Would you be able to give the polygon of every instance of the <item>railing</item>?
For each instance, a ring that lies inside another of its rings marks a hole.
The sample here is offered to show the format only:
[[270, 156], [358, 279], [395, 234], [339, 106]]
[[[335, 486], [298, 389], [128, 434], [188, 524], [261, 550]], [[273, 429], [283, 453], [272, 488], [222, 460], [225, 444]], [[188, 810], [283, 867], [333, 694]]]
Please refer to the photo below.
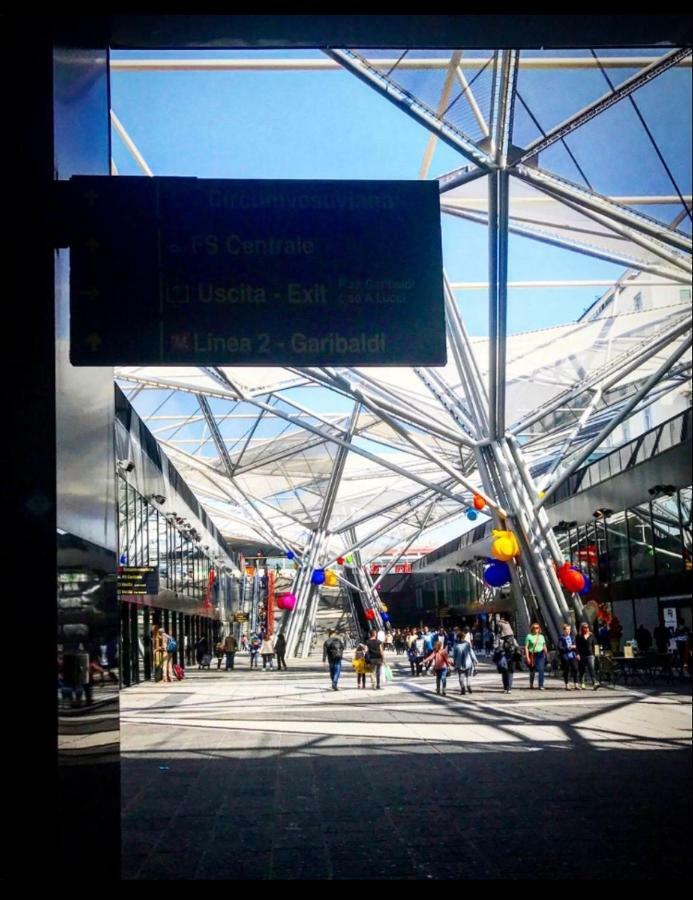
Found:
[[610, 478], [622, 473], [655, 456], [682, 443], [692, 436], [693, 410], [690, 408], [658, 425], [631, 441], [611, 451], [595, 461], [577, 470], [553, 495], [549, 505], [553, 505]]

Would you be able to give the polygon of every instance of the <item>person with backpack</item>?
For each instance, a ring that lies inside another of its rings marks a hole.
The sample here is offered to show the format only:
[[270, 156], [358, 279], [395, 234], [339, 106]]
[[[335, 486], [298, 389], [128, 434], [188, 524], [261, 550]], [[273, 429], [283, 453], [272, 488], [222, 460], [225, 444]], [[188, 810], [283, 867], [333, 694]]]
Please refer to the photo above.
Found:
[[470, 679], [476, 672], [478, 661], [472, 645], [469, 641], [465, 640], [459, 634], [459, 639], [455, 644], [453, 648], [453, 663], [458, 675], [460, 686], [460, 692], [463, 696], [467, 692], [472, 693]]
[[338, 683], [341, 672], [341, 668], [343, 653], [345, 648], [343, 642], [337, 636], [335, 630], [329, 630], [328, 637], [323, 646], [323, 662], [327, 661], [329, 664], [330, 677], [333, 691], [338, 691]]
[[436, 678], [436, 693], [443, 696], [446, 696], [446, 687], [447, 675], [449, 670], [453, 664], [449, 657], [447, 652], [443, 647], [441, 640], [437, 640], [434, 645], [432, 653], [424, 659], [424, 664], [432, 665]]
[[571, 634], [571, 627], [568, 623], [563, 626], [563, 633], [559, 640], [559, 649], [561, 664], [566, 690], [570, 690], [569, 681], [569, 676], [572, 677], [575, 691], [581, 689], [578, 679], [579, 673], [576, 643]]
[[[517, 643], [511, 630], [504, 635], [501, 633], [497, 647], [494, 652], [493, 659], [497, 666], [497, 670], [502, 676], [503, 689], [505, 693], [511, 693], [516, 660], [519, 658], [519, 651]], [[509, 628], [506, 621], [506, 628]]]
[[174, 654], [177, 650], [177, 643], [173, 637], [162, 630], [160, 632], [161, 643], [164, 649], [163, 664], [163, 680], [167, 682], [172, 682], [173, 678], [172, 667]]

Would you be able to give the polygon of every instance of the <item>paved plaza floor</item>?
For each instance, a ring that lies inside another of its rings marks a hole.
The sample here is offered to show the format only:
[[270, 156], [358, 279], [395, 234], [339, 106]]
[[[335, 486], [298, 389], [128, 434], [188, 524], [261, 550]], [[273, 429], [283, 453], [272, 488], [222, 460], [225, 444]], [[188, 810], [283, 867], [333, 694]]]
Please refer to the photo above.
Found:
[[434, 677], [412, 678], [405, 657], [390, 657], [396, 680], [381, 690], [359, 690], [347, 659], [338, 692], [331, 691], [327, 669], [317, 659], [291, 662], [287, 672], [249, 670], [247, 655], [239, 654], [233, 672], [190, 670], [182, 683], [147, 683], [127, 689], [121, 694], [123, 878], [128, 880], [503, 879], [655, 880], [688, 878], [690, 873], [691, 701], [689, 680], [651, 688], [566, 692], [561, 680], [548, 678], [545, 692], [529, 691], [527, 674], [517, 673], [512, 694], [504, 694], [494, 666], [482, 664], [471, 696], [460, 697], [455, 675], [449, 681], [447, 697], [436, 696]]

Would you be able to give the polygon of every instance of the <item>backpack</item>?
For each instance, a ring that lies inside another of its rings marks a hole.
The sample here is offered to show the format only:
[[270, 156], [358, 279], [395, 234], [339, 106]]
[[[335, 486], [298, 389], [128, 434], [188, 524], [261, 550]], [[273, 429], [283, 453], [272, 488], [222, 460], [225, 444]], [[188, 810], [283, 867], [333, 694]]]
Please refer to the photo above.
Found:
[[166, 645], [166, 652], [173, 653], [177, 651], [177, 643], [174, 638], [169, 638], [169, 639]]
[[327, 653], [331, 660], [340, 660], [343, 654], [341, 641], [333, 637], [326, 645]]

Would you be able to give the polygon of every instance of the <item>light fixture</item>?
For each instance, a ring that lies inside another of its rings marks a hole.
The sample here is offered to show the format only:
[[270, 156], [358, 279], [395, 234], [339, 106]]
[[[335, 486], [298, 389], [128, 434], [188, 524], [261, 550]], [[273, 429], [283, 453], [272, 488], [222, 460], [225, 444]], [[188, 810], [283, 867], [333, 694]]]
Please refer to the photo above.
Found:
[[130, 472], [135, 469], [135, 465], [133, 461], [129, 459], [118, 459], [116, 462], [117, 466], [121, 471], [126, 472]]
[[607, 508], [600, 508], [594, 511], [593, 516], [596, 520], [606, 519], [614, 514], [614, 510]]

